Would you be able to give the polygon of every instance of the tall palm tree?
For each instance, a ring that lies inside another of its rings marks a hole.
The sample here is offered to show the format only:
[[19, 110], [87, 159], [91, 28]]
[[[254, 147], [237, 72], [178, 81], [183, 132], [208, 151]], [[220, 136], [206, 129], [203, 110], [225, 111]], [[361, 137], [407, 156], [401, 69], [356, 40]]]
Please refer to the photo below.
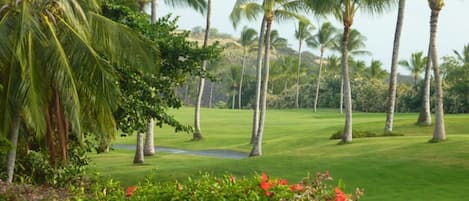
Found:
[[391, 70], [389, 82], [389, 87], [387, 101], [387, 105], [386, 109], [387, 111], [386, 115], [386, 119], [384, 131], [385, 133], [392, 132], [395, 107], [396, 100], [397, 80], [397, 73], [398, 61], [400, 45], [400, 41], [402, 30], [404, 20], [404, 16], [405, 6], [406, 0], [399, 0], [398, 14], [397, 19], [395, 32], [394, 37], [392, 57], [391, 66]]
[[303, 43], [307, 38], [311, 36], [310, 31], [311, 31], [315, 28], [309, 21], [305, 21], [299, 20], [298, 22], [298, 26], [295, 31], [295, 37], [298, 41], [298, 46], [299, 44], [298, 51], [298, 60], [297, 69], [296, 84], [296, 88], [295, 107], [298, 109], [300, 107], [299, 102], [299, 90], [300, 88], [299, 84], [300, 78], [301, 58], [301, 52]]
[[446, 139], [446, 135], [444, 119], [443, 100], [443, 96], [442, 79], [440, 73], [440, 68], [438, 62], [438, 57], [436, 43], [437, 38], [436, 37], [438, 21], [439, 13], [444, 5], [444, 0], [429, 0], [428, 2], [431, 10], [430, 25], [430, 47], [431, 57], [428, 58], [432, 60], [433, 69], [435, 80], [435, 123], [433, 136], [432, 141], [441, 141]]
[[[200, 77], [198, 85], [198, 90], [195, 108], [194, 121], [194, 126], [193, 139], [191, 140], [197, 141], [203, 139], [203, 138], [200, 125], [200, 111], [203, 94], [205, 83], [205, 79], [204, 77]], [[212, 2], [211, 0], [207, 0], [206, 17], [206, 24], [203, 47], [205, 47], [204, 48], [208, 46], [208, 42], [211, 23]], [[202, 68], [203, 71], [206, 71], [207, 61], [203, 61]]]
[[419, 76], [420, 78], [420, 73], [422, 73], [428, 60], [428, 58], [427, 57], [423, 57], [423, 52], [421, 51], [413, 53], [412, 52], [410, 60], [403, 60], [399, 61], [399, 65], [403, 66], [404, 67], [410, 71], [413, 77], [414, 81], [414, 87], [417, 88], [418, 82]]
[[243, 48], [242, 62], [242, 66], [240, 80], [238, 92], [238, 108], [241, 109], [242, 107], [242, 90], [244, 78], [245, 66], [246, 66], [247, 54], [250, 47], [254, 44], [256, 40], [258, 40], [257, 36], [257, 32], [255, 29], [249, 28], [246, 25], [241, 32], [241, 36], [239, 41], [241, 45]]
[[337, 30], [331, 23], [327, 22], [320, 27], [315, 35], [309, 38], [308, 38], [306, 42], [309, 47], [314, 48], [318, 48], [320, 52], [320, 55], [319, 68], [317, 80], [315, 97], [314, 104], [314, 112], [318, 111], [317, 110], [317, 107], [319, 94], [321, 75], [323, 64], [323, 60], [324, 54], [326, 50], [333, 47], [335, 41], [334, 41], [337, 31]]
[[[151, 43], [131, 30], [98, 14], [99, 6], [96, 0], [82, 1], [74, 1], [60, 0], [55, 2], [45, 1], [19, 1], [15, 3], [0, 0], [0, 5], [4, 5], [0, 17], [0, 37], [10, 39], [0, 41], [0, 72], [10, 72], [3, 75], [0, 81], [5, 88], [0, 95], [0, 120], [0, 134], [9, 133], [13, 148], [9, 151], [7, 164], [8, 182], [12, 182], [16, 155], [17, 140], [19, 136], [19, 125], [22, 123], [33, 129], [39, 137], [45, 138], [50, 157], [50, 162], [53, 168], [56, 164], [56, 155], [65, 166], [68, 160], [67, 151], [68, 138], [69, 134], [74, 135], [81, 141], [83, 132], [97, 132], [101, 134], [113, 135], [116, 131], [112, 116], [112, 112], [116, 105], [115, 98], [118, 92], [114, 84], [116, 80], [115, 69], [110, 64], [124, 65], [145, 67], [150, 72], [156, 72], [155, 68], [157, 51], [152, 47]], [[83, 123], [90, 120], [94, 122], [93, 128]]]
[[265, 21], [265, 34], [263, 35], [265, 38], [264, 59], [263, 63], [264, 67], [264, 76], [262, 86], [261, 84], [262, 89], [259, 114], [259, 122], [256, 135], [256, 139], [250, 154], [250, 156], [258, 156], [262, 155], [262, 142], [264, 126], [266, 107], [267, 90], [269, 77], [269, 68], [271, 37], [272, 24], [274, 19], [305, 19], [298, 14], [300, 10], [305, 8], [304, 1], [300, 0], [264, 0], [262, 5], [250, 0], [237, 0], [236, 4], [230, 17], [233, 22], [238, 22], [244, 16], [249, 19], [255, 19], [258, 14], [263, 14], [263, 21]]
[[348, 57], [349, 53], [347, 49], [349, 41], [350, 30], [353, 23], [355, 14], [359, 10], [367, 11], [373, 13], [380, 13], [393, 4], [392, 0], [318, 0], [306, 0], [313, 11], [319, 14], [325, 14], [327, 13], [332, 14], [336, 17], [341, 20], [344, 26], [343, 36], [341, 44], [342, 54], [342, 72], [344, 81], [345, 111], [345, 123], [342, 142], [346, 143], [352, 141], [352, 104], [350, 82], [349, 76]]

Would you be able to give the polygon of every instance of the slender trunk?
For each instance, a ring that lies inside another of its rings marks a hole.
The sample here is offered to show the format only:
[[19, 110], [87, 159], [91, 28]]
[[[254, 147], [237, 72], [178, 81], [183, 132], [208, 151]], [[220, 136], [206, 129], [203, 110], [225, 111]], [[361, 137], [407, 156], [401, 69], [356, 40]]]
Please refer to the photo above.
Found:
[[348, 49], [347, 51], [349, 37], [350, 27], [348, 26], [344, 26], [344, 34], [342, 44], [342, 75], [344, 83], [344, 91], [345, 113], [345, 123], [343, 135], [342, 140], [342, 142], [347, 143], [352, 141], [352, 105], [351, 92], [349, 75], [348, 58]]
[[417, 124], [421, 125], [430, 126], [432, 122], [430, 108], [430, 85], [431, 77], [430, 79], [431, 73], [432, 58], [431, 51], [431, 45], [429, 45], [428, 52], [428, 57], [425, 70], [424, 85], [421, 110], [417, 121]]
[[157, 0], [152, 0], [151, 3], [151, 22], [152, 24], [156, 23], [157, 19]]
[[296, 93], [295, 102], [295, 106], [298, 110], [299, 106], [299, 88], [300, 90], [299, 81], [300, 77], [301, 59], [301, 54], [302, 44], [302, 40], [300, 37], [299, 41], [298, 56], [297, 77], [296, 78]]
[[67, 144], [66, 139], [67, 131], [65, 130], [64, 119], [64, 115], [62, 109], [62, 105], [60, 99], [59, 94], [57, 89], [54, 89], [55, 116], [56, 120], [55, 123], [57, 127], [57, 134], [59, 145], [60, 151], [59, 151], [62, 162], [63, 165], [67, 165], [68, 160], [67, 153]]
[[318, 75], [317, 79], [317, 83], [315, 96], [314, 105], [314, 112], [318, 111], [317, 110], [317, 108], [319, 93], [320, 86], [321, 74], [323, 64], [323, 60], [324, 48], [322, 47], [320, 51], [320, 62]]
[[144, 163], [144, 159], [143, 146], [144, 146], [143, 141], [144, 134], [142, 132], [138, 132], [137, 135], [137, 141], [135, 154], [133, 162], [135, 164], [139, 164]]
[[210, 82], [210, 87], [209, 102], [209, 108], [212, 108], [213, 97], [213, 93], [214, 83], [212, 82]]
[[51, 167], [55, 169], [56, 167], [56, 157], [55, 144], [54, 133], [53, 135], [54, 130], [52, 126], [52, 118], [51, 114], [53, 114], [52, 111], [52, 107], [50, 106], [49, 105], [46, 109], [45, 113], [46, 119], [46, 138], [48, 146], [50, 161]]
[[446, 139], [446, 134], [444, 120], [443, 97], [442, 81], [440, 73], [440, 68], [439, 68], [436, 43], [437, 37], [436, 33], [437, 35], [438, 18], [440, 10], [436, 9], [432, 9], [430, 24], [431, 24], [430, 34], [431, 53], [432, 57], [431, 58], [433, 66], [435, 81], [435, 124], [433, 136], [433, 141], [441, 141]]
[[144, 155], [147, 156], [152, 156], [155, 154], [154, 141], [154, 119], [152, 118], [150, 118], [147, 125], [147, 130], [145, 140], [144, 151]]
[[399, 0], [399, 4], [398, 15], [395, 32], [392, 57], [391, 70], [388, 95], [387, 108], [386, 121], [384, 131], [385, 133], [392, 132], [393, 128], [393, 121], [395, 109], [396, 102], [397, 78], [397, 68], [399, 53], [400, 43], [400, 39], [402, 31], [404, 16], [405, 4], [406, 0]]
[[[199, 81], [198, 90], [197, 102], [196, 103], [195, 110], [194, 127], [193, 140], [196, 141], [203, 139], [200, 123], [200, 111], [203, 94], [205, 82], [205, 78], [201, 77]], [[208, 0], [207, 3], [206, 27], [203, 46], [204, 48], [208, 46], [208, 41], [210, 29], [211, 8], [211, 0]], [[207, 61], [203, 61], [202, 70], [206, 72]]]
[[269, 70], [270, 48], [270, 36], [272, 21], [271, 19], [268, 19], [266, 23], [265, 40], [266, 41], [265, 46], [264, 69], [264, 76], [262, 85], [261, 102], [260, 101], [261, 106], [259, 118], [259, 123], [257, 135], [256, 139], [249, 156], [251, 157], [254, 156], [261, 156], [262, 154], [262, 146], [264, 126], [265, 122], [266, 110], [266, 106], [267, 92], [269, 77]]
[[184, 90], [184, 102], [187, 106], [189, 104], [189, 100], [188, 96], [189, 90], [189, 83], [187, 83]]
[[343, 114], [344, 102], [344, 79], [342, 73], [341, 75], [340, 91], [340, 104], [339, 106], [340, 110], [340, 114]]
[[262, 21], [259, 35], [258, 44], [257, 60], [256, 69], [256, 93], [255, 95], [256, 97], [254, 105], [253, 122], [251, 139], [250, 140], [250, 144], [254, 144], [256, 140], [257, 136], [257, 132], [259, 124], [260, 97], [262, 73], [262, 54], [264, 42], [266, 21], [265, 18]]
[[9, 139], [12, 145], [11, 149], [8, 151], [7, 160], [7, 183], [12, 183], [14, 174], [15, 163], [16, 159], [17, 148], [19, 135], [19, 130], [21, 118], [20, 118], [19, 114], [15, 114], [12, 120], [12, 124], [11, 125]]
[[[236, 93], [235, 92], [237, 91], [233, 90], [232, 90], [232, 110], [234, 110], [235, 106], [236, 97]], [[235, 86], [233, 86], [233, 88], [234, 90]]]
[[238, 93], [238, 109], [242, 109], [242, 91], [244, 76], [246, 60], [246, 48], [244, 48], [243, 51], [242, 68], [240, 78]]

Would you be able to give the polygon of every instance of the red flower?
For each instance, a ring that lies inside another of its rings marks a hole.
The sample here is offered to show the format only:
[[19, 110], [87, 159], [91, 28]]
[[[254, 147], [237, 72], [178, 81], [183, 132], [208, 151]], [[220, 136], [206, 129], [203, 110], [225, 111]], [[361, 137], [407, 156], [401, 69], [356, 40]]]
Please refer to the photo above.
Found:
[[304, 190], [304, 186], [300, 184], [294, 184], [290, 186], [290, 190], [295, 191], [300, 191]]
[[335, 190], [336, 197], [335, 201], [346, 201], [348, 200], [347, 196], [344, 192], [343, 193], [339, 187], [336, 187]]
[[271, 187], [271, 185], [267, 182], [261, 182], [260, 184], [260, 188], [264, 190], [264, 191], [268, 191]]
[[131, 186], [127, 188], [126, 193], [126, 197], [131, 197], [134, 192], [137, 188], [136, 186]]
[[267, 174], [263, 173], [261, 175], [261, 182], [267, 182], [268, 178]]
[[232, 183], [235, 183], [236, 181], [236, 180], [235, 176], [231, 175], [230, 176], [229, 178]]
[[265, 191], [265, 195], [269, 197], [273, 194], [269, 191]]
[[288, 181], [284, 179], [280, 179], [279, 181], [279, 185], [288, 185]]

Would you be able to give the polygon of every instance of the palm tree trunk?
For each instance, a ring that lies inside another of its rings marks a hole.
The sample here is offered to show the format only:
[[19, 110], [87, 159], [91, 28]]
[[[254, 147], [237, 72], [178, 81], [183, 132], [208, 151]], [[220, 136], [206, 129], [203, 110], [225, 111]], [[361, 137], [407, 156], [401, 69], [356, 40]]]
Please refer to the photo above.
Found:
[[430, 73], [432, 60], [431, 49], [431, 45], [429, 45], [428, 52], [428, 57], [425, 70], [424, 85], [422, 100], [422, 104], [419, 116], [417, 122], [417, 124], [421, 125], [430, 126], [432, 122], [430, 110]]
[[[236, 93], [235, 92], [237, 91], [233, 90], [232, 91], [232, 110], [234, 110], [235, 106], [236, 97]], [[235, 85], [233, 88], [234, 90]]]
[[152, 0], [151, 3], [151, 22], [152, 24], [156, 23], [157, 19], [157, 0]]
[[301, 61], [301, 52], [302, 44], [302, 40], [300, 37], [299, 41], [298, 56], [297, 77], [296, 78], [296, 93], [295, 102], [295, 106], [298, 110], [299, 106], [299, 87], [300, 89], [299, 82], [300, 75]]
[[50, 160], [51, 167], [55, 169], [56, 167], [56, 157], [55, 144], [54, 133], [53, 135], [54, 130], [52, 126], [52, 118], [51, 114], [53, 114], [51, 106], [48, 106], [45, 111], [46, 121], [46, 141], [47, 141]]
[[[196, 103], [195, 110], [194, 127], [193, 140], [196, 141], [203, 139], [202, 132], [201, 134], [200, 119], [200, 111], [203, 94], [204, 87], [205, 83], [205, 78], [201, 77], [199, 81], [198, 90], [197, 102]], [[208, 46], [208, 41], [210, 29], [211, 13], [211, 0], [208, 0], [207, 3], [206, 27], [203, 46], [204, 48]], [[206, 72], [207, 61], [203, 61], [202, 70]]]
[[145, 138], [144, 153], [145, 156], [152, 156], [155, 154], [154, 141], [154, 120], [155, 119], [151, 118], [150, 119], [148, 122], [146, 136]]
[[432, 9], [430, 24], [431, 24], [430, 34], [431, 53], [432, 57], [431, 58], [433, 66], [435, 81], [435, 125], [434, 130], [433, 137], [432, 141], [441, 141], [446, 139], [446, 136], [444, 120], [443, 99], [442, 78], [441, 80], [440, 70], [438, 62], [437, 50], [436, 45], [436, 37], [438, 21], [438, 18], [440, 10], [436, 9]]
[[270, 35], [272, 22], [271, 18], [266, 21], [265, 47], [264, 68], [264, 77], [262, 85], [261, 104], [261, 108], [260, 113], [258, 130], [256, 139], [249, 156], [251, 157], [256, 156], [261, 156], [262, 154], [262, 146], [264, 126], [265, 122], [266, 110], [266, 106], [267, 92], [269, 77], [269, 70], [270, 48]]
[[9, 139], [12, 145], [12, 146], [8, 153], [7, 158], [7, 183], [12, 183], [13, 179], [15, 165], [17, 149], [18, 142], [19, 132], [20, 123], [21, 119], [19, 114], [15, 114], [12, 120], [12, 124], [11, 125]]
[[66, 139], [67, 131], [65, 131], [65, 125], [63, 124], [64, 120], [64, 115], [62, 110], [62, 106], [59, 95], [58, 91], [55, 87], [54, 90], [54, 99], [55, 107], [54, 105], [55, 112], [55, 116], [56, 120], [55, 123], [57, 127], [57, 133], [60, 151], [59, 151], [62, 162], [63, 165], [67, 165], [68, 158], [67, 155], [67, 144]]
[[260, 98], [261, 89], [262, 69], [262, 54], [264, 42], [265, 32], [266, 21], [264, 17], [261, 24], [261, 25], [258, 42], [257, 62], [256, 67], [256, 99], [254, 105], [253, 122], [251, 139], [250, 140], [250, 144], [254, 144], [256, 140], [258, 131], [259, 122]]
[[135, 164], [139, 164], [144, 163], [144, 159], [143, 146], [144, 146], [143, 142], [143, 138], [144, 134], [142, 132], [138, 132], [137, 135], [137, 141], [136, 150], [133, 162]]
[[245, 68], [246, 60], [246, 49], [245, 47], [243, 51], [242, 68], [240, 78], [238, 93], [238, 109], [241, 109], [242, 107], [242, 89], [244, 77]]
[[340, 91], [340, 104], [339, 106], [340, 110], [340, 114], [343, 114], [344, 102], [344, 79], [342, 73], [341, 75]]
[[188, 98], [189, 94], [189, 83], [187, 83], [184, 88], [184, 96], [183, 94], [184, 98], [184, 103], [187, 105], [189, 105], [189, 96]]
[[212, 82], [210, 82], [210, 87], [209, 102], [209, 108], [212, 108], [213, 96], [214, 83]]
[[391, 71], [389, 83], [389, 90], [388, 95], [387, 110], [386, 121], [384, 131], [386, 133], [392, 132], [393, 128], [393, 121], [396, 102], [397, 77], [397, 68], [399, 52], [400, 42], [400, 38], [401, 36], [404, 17], [405, 4], [406, 0], [399, 0], [398, 16], [397, 20], [394, 40], [392, 58]]
[[318, 75], [317, 79], [317, 83], [315, 96], [314, 107], [314, 112], [318, 111], [317, 110], [317, 107], [319, 94], [320, 84], [321, 74], [323, 63], [323, 58], [324, 50], [325, 49], [321, 48], [320, 57], [320, 62]]
[[342, 75], [344, 83], [344, 91], [345, 113], [345, 123], [343, 135], [342, 140], [342, 142], [347, 143], [352, 141], [352, 106], [351, 91], [349, 75], [348, 58], [348, 49], [347, 51], [350, 28], [349, 26], [344, 26], [344, 34], [342, 44]]

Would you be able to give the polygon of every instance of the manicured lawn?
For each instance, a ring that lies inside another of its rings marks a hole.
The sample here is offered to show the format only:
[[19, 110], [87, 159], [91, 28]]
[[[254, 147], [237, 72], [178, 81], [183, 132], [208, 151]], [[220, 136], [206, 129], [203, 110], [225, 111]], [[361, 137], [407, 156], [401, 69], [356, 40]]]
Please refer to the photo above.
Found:
[[[422, 127], [414, 125], [418, 114], [396, 114], [394, 131], [406, 136], [354, 139], [353, 144], [337, 145], [337, 141], [327, 139], [334, 133], [343, 128], [344, 117], [335, 110], [323, 109], [317, 113], [307, 110], [268, 110], [266, 123], [262, 157], [248, 158], [239, 160], [214, 158], [199, 156], [158, 153], [153, 157], [146, 157], [144, 165], [132, 165], [133, 151], [117, 150], [107, 154], [91, 155], [98, 171], [119, 180], [125, 185], [133, 185], [154, 171], [159, 181], [172, 181], [194, 175], [201, 171], [208, 171], [216, 174], [231, 173], [238, 176], [249, 176], [257, 172], [266, 172], [271, 176], [287, 178], [291, 183], [301, 180], [308, 172], [329, 171], [334, 178], [344, 180], [350, 193], [356, 187], [364, 188], [366, 193], [362, 200], [414, 200], [466, 200], [467, 184], [469, 178], [469, 115], [446, 115], [446, 120], [448, 140], [442, 143], [431, 144], [426, 142], [432, 137], [432, 127]], [[205, 140], [198, 142], [190, 142], [192, 135], [183, 133], [174, 134], [173, 129], [165, 127], [155, 129], [155, 143], [160, 146], [198, 150], [209, 149], [226, 149], [249, 152], [251, 147], [248, 143], [251, 133], [252, 112], [248, 110], [228, 110], [202, 109], [202, 129]], [[384, 125], [385, 115], [381, 113], [354, 113], [353, 121], [354, 129], [382, 132]], [[173, 112], [176, 117], [184, 122], [192, 123], [193, 108], [184, 108]], [[135, 136], [116, 139], [115, 143], [124, 144], [135, 144]]]

